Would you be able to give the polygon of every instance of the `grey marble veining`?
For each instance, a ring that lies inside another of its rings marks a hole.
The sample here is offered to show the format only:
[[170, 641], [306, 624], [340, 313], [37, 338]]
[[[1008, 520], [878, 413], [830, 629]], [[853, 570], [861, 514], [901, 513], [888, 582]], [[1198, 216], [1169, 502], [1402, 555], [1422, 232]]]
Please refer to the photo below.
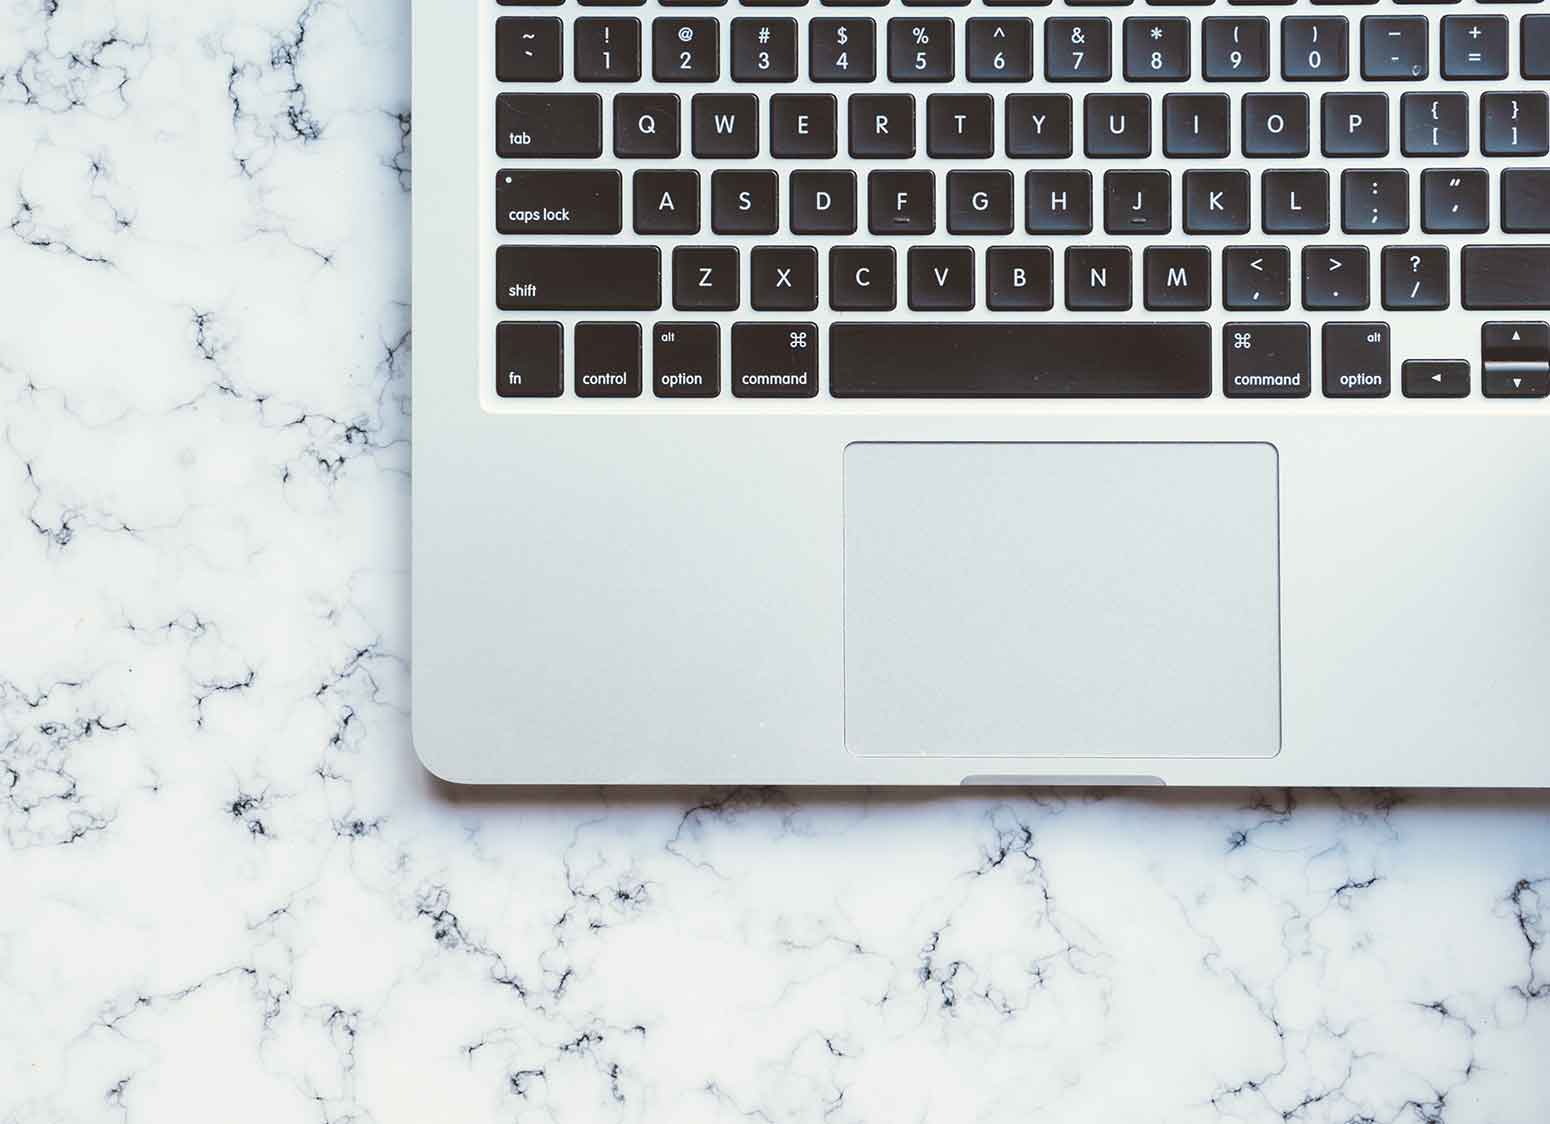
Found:
[[6, 0], [0, 7], [0, 928], [0, 1121], [589, 1121], [1530, 1122], [1550, 1119], [1550, 799], [1543, 794], [1205, 793], [461, 792], [428, 780], [408, 745], [407, 606], [409, 108], [406, 0]]

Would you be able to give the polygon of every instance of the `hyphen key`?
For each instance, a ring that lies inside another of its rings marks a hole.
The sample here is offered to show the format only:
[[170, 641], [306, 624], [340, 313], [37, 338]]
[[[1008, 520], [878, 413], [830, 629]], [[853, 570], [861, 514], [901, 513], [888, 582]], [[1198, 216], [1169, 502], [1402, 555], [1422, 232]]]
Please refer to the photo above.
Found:
[[500, 247], [497, 251], [497, 301], [502, 310], [586, 310], [609, 311], [654, 310], [661, 306], [661, 254], [657, 246], [624, 246], [523, 245]]

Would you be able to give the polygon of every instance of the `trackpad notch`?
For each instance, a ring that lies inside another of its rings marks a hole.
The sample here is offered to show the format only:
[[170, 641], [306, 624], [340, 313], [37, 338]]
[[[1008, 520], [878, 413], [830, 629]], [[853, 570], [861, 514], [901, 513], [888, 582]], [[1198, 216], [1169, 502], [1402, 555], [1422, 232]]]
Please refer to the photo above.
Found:
[[846, 746], [867, 756], [1099, 757], [1274, 756], [1280, 748], [1278, 457], [1268, 444], [855, 443], [844, 454], [844, 606]]

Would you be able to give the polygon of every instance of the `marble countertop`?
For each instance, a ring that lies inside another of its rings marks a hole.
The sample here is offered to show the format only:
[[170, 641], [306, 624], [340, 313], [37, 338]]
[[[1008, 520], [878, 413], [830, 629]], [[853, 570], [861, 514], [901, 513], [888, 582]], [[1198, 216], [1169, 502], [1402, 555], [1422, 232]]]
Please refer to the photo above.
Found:
[[426, 777], [408, 744], [407, 605], [410, 129], [406, 0], [6, 0], [0, 7], [0, 670], [0, 1121], [598, 1121], [1521, 1122], [1550, 1117], [1550, 795], [1378, 793], [485, 792], [452, 790]]

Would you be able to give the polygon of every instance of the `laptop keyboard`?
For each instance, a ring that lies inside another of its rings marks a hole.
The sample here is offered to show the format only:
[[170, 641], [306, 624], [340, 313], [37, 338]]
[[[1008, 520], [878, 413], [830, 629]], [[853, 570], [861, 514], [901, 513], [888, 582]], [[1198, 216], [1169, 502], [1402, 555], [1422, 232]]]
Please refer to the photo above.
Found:
[[491, 12], [494, 403], [531, 399], [714, 398], [1492, 398], [1536, 403], [1550, 393], [1550, 17], [1531, 3], [1106, 3], [686, 2], [494, 3]]

